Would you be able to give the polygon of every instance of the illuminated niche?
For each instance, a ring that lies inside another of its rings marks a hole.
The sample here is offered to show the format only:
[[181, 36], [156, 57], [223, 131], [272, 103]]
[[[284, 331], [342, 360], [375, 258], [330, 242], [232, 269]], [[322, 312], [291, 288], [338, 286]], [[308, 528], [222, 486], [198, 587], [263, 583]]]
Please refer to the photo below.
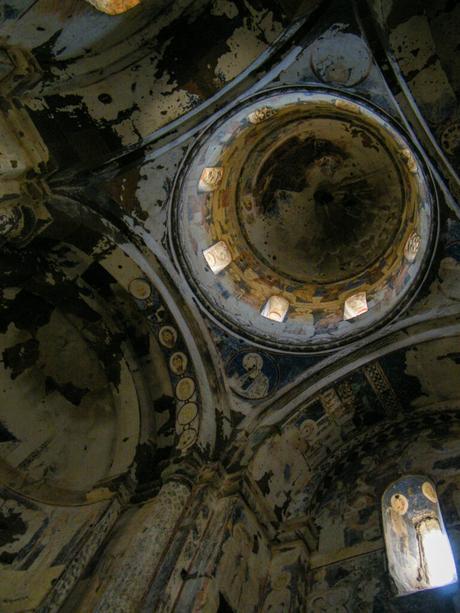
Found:
[[448, 585], [457, 581], [457, 572], [449, 540], [444, 525], [435, 487], [428, 477], [417, 475], [408, 475], [392, 483], [385, 491], [382, 497], [382, 513], [386, 552], [390, 574], [395, 583], [399, 595], [405, 595], [424, 590]]

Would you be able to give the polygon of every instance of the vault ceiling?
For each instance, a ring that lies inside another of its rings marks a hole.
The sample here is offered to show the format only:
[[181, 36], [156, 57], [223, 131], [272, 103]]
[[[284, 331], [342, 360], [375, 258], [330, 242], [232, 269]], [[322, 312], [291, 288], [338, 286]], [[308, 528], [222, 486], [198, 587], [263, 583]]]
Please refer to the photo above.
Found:
[[[179, 484], [173, 515], [193, 483], [201, 493], [219, 480], [219, 496], [242, 496], [228, 517], [243, 517], [250, 528], [235, 528], [254, 576], [259, 572], [252, 548], [256, 539], [269, 559], [271, 549], [298, 540], [313, 557], [308, 580], [316, 584], [308, 606], [314, 611], [340, 610], [353, 592], [357, 611], [371, 604], [354, 589], [363, 573], [352, 559], [358, 550], [371, 556], [377, 573], [384, 574], [376, 505], [386, 481], [407, 472], [425, 472], [437, 480], [448, 523], [456, 526], [460, 381], [460, 240], [457, 21], [458, 3], [305, 1], [145, 0], [128, 2], [11, 0], [0, 6], [0, 478], [4, 501], [0, 563], [9, 573], [7, 610], [58, 610], [115, 523], [130, 504], [127, 523], [136, 526], [134, 509], [154, 498], [165, 482]], [[352, 580], [336, 587], [325, 563], [343, 565]], [[222, 555], [226, 564], [241, 552], [229, 545]], [[237, 598], [255, 599], [257, 592], [246, 586]], [[194, 508], [199, 533], [208, 519]], [[89, 536], [88, 525], [101, 527]]]

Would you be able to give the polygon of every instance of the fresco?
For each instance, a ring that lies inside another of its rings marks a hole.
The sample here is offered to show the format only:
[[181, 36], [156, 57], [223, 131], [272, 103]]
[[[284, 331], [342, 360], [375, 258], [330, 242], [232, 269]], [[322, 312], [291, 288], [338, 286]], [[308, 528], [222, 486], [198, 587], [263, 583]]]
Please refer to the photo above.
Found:
[[244, 351], [237, 354], [230, 359], [227, 366], [227, 374], [229, 378], [231, 388], [240, 396], [253, 400], [258, 400], [267, 396], [276, 388], [279, 378], [277, 365], [273, 359], [268, 354], [261, 352]]
[[458, 49], [459, 3], [418, 1], [220, 0], [10, 0], [0, 6], [0, 610], [6, 613], [74, 611], [224, 613], [340, 612], [399, 613], [455, 612], [460, 609], [459, 585], [397, 597], [381, 520], [387, 518], [404, 551], [411, 493], [386, 489], [407, 476], [424, 475], [420, 491], [433, 513], [436, 493], [457, 566], [460, 560], [460, 309], [459, 70]]
[[[232, 111], [214, 129], [210, 128], [191, 146], [173, 196], [174, 202], [171, 214], [173, 248], [188, 281], [207, 309], [231, 330], [237, 330], [251, 340], [289, 352], [322, 349], [333, 346], [386, 317], [414, 285], [423, 267], [423, 252], [429, 248], [433, 232], [431, 195], [422, 165], [401, 134], [373, 108], [352, 100], [298, 87], [288, 88], [250, 99]], [[216, 274], [208, 268], [205, 256], [214, 244], [226, 244], [231, 261]], [[260, 315], [271, 296], [280, 296], [289, 304], [287, 315], [275, 323]], [[344, 303], [359, 294], [365, 295], [367, 308], [344, 318]], [[273, 111], [267, 118], [254, 124], [253, 115], [258, 109], [267, 107]], [[419, 249], [409, 257], [406, 246], [415, 233]], [[378, 221], [371, 209], [381, 197], [384, 201]], [[204, 176], [211, 178], [212, 187], [203, 188]], [[385, 191], [378, 181], [385, 175]], [[350, 215], [351, 203], [359, 202]], [[373, 228], [372, 223], [379, 223], [379, 233]]]

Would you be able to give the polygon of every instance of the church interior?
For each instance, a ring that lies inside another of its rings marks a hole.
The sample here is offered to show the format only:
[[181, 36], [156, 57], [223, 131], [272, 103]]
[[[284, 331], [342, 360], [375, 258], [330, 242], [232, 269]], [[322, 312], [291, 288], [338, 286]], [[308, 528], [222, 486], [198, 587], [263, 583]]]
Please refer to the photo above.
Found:
[[0, 612], [7, 613], [460, 613], [460, 320], [460, 1], [445, 0], [0, 0]]

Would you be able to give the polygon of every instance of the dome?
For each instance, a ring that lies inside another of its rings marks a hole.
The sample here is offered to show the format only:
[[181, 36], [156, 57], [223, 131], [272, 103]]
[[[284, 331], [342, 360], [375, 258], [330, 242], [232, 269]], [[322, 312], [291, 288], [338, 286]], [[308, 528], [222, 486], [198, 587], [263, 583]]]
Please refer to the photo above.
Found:
[[177, 258], [188, 280], [199, 297], [203, 308], [225, 327], [257, 343], [280, 350], [309, 352], [335, 347], [388, 320], [408, 300], [422, 274], [433, 231], [433, 204], [427, 177], [415, 151], [387, 117], [365, 102], [325, 91], [300, 89], [275, 90], [242, 104], [203, 133], [191, 149], [176, 187], [171, 233]]

